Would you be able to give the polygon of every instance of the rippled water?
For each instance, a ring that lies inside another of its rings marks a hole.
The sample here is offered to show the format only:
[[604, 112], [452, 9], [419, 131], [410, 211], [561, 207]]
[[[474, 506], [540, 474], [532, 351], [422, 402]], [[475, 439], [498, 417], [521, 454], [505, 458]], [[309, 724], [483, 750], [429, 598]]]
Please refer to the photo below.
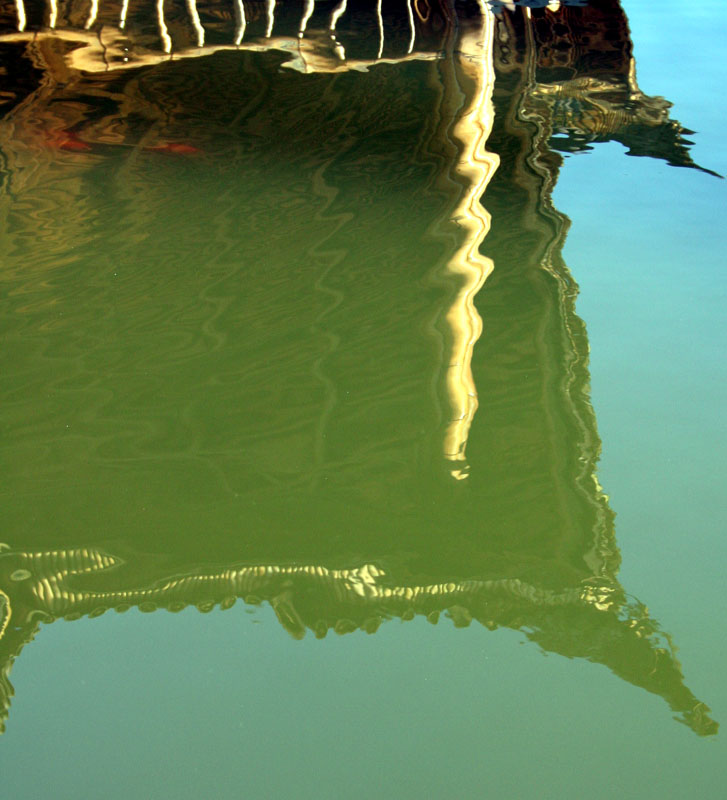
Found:
[[0, 95], [2, 396], [0, 582], [0, 767], [7, 797], [155, 797], [635, 797], [717, 794], [722, 786], [725, 644], [721, 574], [724, 520], [724, 209], [727, 162], [714, 86], [724, 79], [724, 35], [716, 30], [717, 6], [614, 2], [436, 6], [421, 0], [392, 7], [363, 3], [22, 4], [0, 8], [3, 87]]

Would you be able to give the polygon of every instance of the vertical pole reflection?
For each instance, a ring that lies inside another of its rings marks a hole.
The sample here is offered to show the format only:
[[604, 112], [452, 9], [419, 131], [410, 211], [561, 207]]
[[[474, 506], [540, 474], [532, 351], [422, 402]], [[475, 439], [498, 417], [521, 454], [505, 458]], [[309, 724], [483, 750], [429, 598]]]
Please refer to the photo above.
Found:
[[330, 28], [331, 32], [335, 32], [337, 22], [340, 17], [345, 13], [347, 6], [347, 0], [341, 0], [341, 1], [332, 12], [330, 23]]
[[120, 21], [119, 26], [122, 30], [125, 28], [128, 11], [129, 4], [129, 0], [123, 0], [120, 15]]
[[15, 0], [16, 9], [17, 25], [17, 30], [22, 33], [25, 29], [27, 20], [26, 21], [26, 16], [24, 4], [23, 0]]
[[244, 6], [242, 0], [235, 0], [235, 15], [236, 23], [234, 44], [238, 47], [241, 43], [246, 29], [246, 19]]
[[270, 38], [272, 35], [274, 24], [274, 15], [276, 0], [267, 0], [266, 4], [267, 24], [265, 36], [266, 38]]
[[345, 50], [338, 40], [336, 38], [335, 31], [338, 20], [345, 12], [347, 8], [347, 0], [341, 0], [332, 13], [329, 27], [334, 45], [334, 51], [339, 59], [344, 62], [345, 58]]
[[377, 56], [377, 60], [382, 57], [384, 44], [384, 31], [382, 13], [382, 0], [377, 0], [376, 11], [379, 36], [379, 46]]
[[85, 24], [85, 29], [88, 30], [92, 27], [96, 20], [98, 12], [98, 0], [91, 0], [89, 15]]
[[164, 0], [157, 0], [157, 5], [156, 5], [159, 33], [162, 43], [163, 51], [170, 54], [172, 46], [171, 38], [169, 35], [164, 15]]
[[480, 254], [480, 246], [490, 228], [490, 216], [479, 201], [499, 164], [498, 155], [486, 151], [486, 143], [492, 129], [494, 118], [492, 96], [495, 75], [493, 57], [494, 15], [488, 5], [481, 3], [481, 28], [463, 32], [457, 52], [453, 56], [452, 66], [472, 88], [466, 92], [464, 104], [457, 115], [448, 135], [458, 143], [456, 161], [449, 173], [450, 178], [462, 187], [459, 199], [451, 215], [460, 230], [461, 244], [446, 265], [445, 273], [457, 279], [458, 286], [454, 299], [444, 316], [450, 339], [450, 346], [444, 380], [450, 415], [444, 435], [444, 456], [451, 463], [450, 474], [458, 481], [468, 476], [465, 452], [470, 427], [478, 406], [477, 393], [472, 374], [471, 364], [474, 347], [482, 331], [482, 322], [474, 304], [474, 299], [494, 266], [492, 260]]
[[197, 47], [204, 47], [205, 36], [205, 32], [200, 19], [196, 4], [196, 0], [187, 0], [187, 10], [196, 33], [197, 37]]
[[298, 35], [299, 38], [303, 38], [308, 22], [313, 13], [314, 9], [314, 0], [306, 0], [306, 3], [300, 25]]
[[414, 18], [411, 4], [412, 0], [407, 0], [407, 13], [410, 32], [410, 39], [407, 51], [407, 54], [411, 54], [413, 50], [415, 42], [415, 31]]

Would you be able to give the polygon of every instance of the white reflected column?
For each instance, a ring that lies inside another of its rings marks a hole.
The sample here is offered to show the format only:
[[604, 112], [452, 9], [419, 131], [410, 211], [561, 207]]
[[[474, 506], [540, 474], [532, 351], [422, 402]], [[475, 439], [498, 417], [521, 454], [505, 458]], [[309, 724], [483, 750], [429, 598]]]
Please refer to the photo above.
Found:
[[91, 28], [95, 22], [98, 14], [98, 0], [91, 0], [90, 8], [88, 17], [84, 27], [87, 31]]
[[244, 7], [242, 0], [235, 0], [235, 15], [236, 23], [234, 44], [238, 47], [241, 43], [246, 29], [247, 22]]
[[480, 254], [480, 247], [490, 228], [490, 216], [480, 202], [487, 186], [499, 164], [499, 156], [486, 151], [486, 143], [495, 120], [492, 99], [495, 75], [493, 59], [494, 15], [488, 4], [481, 3], [481, 27], [461, 34], [457, 53], [453, 55], [456, 70], [473, 86], [449, 134], [458, 144], [458, 160], [450, 171], [450, 177], [464, 188], [451, 216], [460, 229], [461, 245], [446, 265], [445, 274], [458, 278], [457, 294], [444, 317], [450, 337], [449, 356], [444, 378], [445, 390], [450, 412], [443, 443], [444, 456], [451, 463], [450, 474], [458, 481], [468, 476], [465, 451], [471, 425], [478, 406], [478, 401], [471, 365], [474, 348], [482, 332], [482, 322], [473, 301], [494, 267], [492, 260]]
[[15, 0], [16, 11], [17, 25], [17, 29], [20, 33], [24, 31], [27, 23], [25, 8], [23, 0]]
[[171, 54], [172, 44], [171, 38], [169, 34], [164, 15], [164, 0], [157, 0], [156, 8], [157, 12], [157, 18], [159, 33], [164, 53]]
[[201, 48], [204, 46], [205, 38], [205, 32], [200, 19], [196, 4], [196, 0], [186, 0], [187, 10], [193, 27], [194, 27], [197, 38], [197, 46]]

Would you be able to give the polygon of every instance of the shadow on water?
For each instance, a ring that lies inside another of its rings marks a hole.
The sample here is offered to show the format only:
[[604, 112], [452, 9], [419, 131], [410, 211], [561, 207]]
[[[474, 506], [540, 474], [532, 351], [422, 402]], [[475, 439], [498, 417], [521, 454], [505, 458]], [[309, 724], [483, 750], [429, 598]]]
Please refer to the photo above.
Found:
[[620, 559], [612, 511], [595, 475], [601, 445], [588, 393], [588, 340], [575, 308], [577, 286], [561, 256], [569, 222], [549, 201], [565, 152], [615, 139], [633, 154], [692, 168], [685, 128], [669, 117], [669, 103], [638, 90], [626, 17], [616, 2], [440, 7], [418, 0], [396, 12], [377, 15], [363, 3], [189, 5], [170, 17], [117, 5], [6, 5], [0, 53], [12, 83], [0, 123], [4, 192], [0, 206], [6, 237], [0, 317], [5, 328], [4, 550], [0, 553], [0, 720], [9, 713], [11, 664], [44, 623], [136, 607], [146, 610], [268, 602], [292, 636], [376, 630], [385, 619], [446, 614], [455, 625], [517, 628], [544, 650], [603, 664], [622, 679], [661, 696], [698, 735], [717, 733], [708, 708], [686, 687], [669, 637], [617, 580]]

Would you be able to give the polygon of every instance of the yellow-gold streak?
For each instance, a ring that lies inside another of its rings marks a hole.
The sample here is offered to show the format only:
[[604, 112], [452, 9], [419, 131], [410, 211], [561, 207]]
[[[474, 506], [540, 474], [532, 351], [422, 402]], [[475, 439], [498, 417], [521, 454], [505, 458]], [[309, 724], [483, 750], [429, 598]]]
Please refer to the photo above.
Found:
[[407, 52], [409, 55], [413, 50], [415, 42], [415, 29], [414, 18], [412, 10], [411, 0], [407, 0], [407, 6], [408, 18], [410, 30], [410, 40]]
[[339, 18], [345, 13], [347, 6], [347, 0], [342, 0], [332, 13], [330, 24], [330, 29], [332, 32], [335, 31], [336, 25]]
[[344, 46], [336, 40], [335, 29], [339, 18], [345, 13], [347, 6], [347, 0], [341, 0], [341, 1], [332, 12], [329, 28], [331, 32], [331, 38], [333, 41], [333, 48], [336, 55], [342, 62], [346, 58]]
[[377, 0], [376, 10], [379, 35], [379, 47], [377, 56], [377, 60], [381, 58], [383, 52], [384, 42], [384, 33], [382, 13], [382, 0]]
[[236, 0], [236, 27], [234, 44], [238, 47], [241, 43], [246, 29], [246, 19], [244, 7], [242, 0]]
[[186, 5], [193, 26], [197, 35], [197, 47], [204, 47], [205, 37], [205, 32], [200, 20], [199, 14], [197, 9], [196, 0], [187, 0]]
[[[58, 28], [51, 33], [46, 31], [16, 32], [0, 35], [0, 42], [68, 42], [77, 45], [64, 51], [63, 62], [68, 68], [92, 74], [109, 71], [109, 58], [114, 60], [113, 71], [119, 71], [168, 62], [172, 46], [172, 41], [159, 8], [164, 0], [157, 0], [157, 13], [160, 33], [165, 50], [136, 52], [132, 61], [128, 57], [127, 43], [123, 39], [106, 41], [102, 44], [98, 34], [82, 30]], [[442, 59], [438, 51], [415, 51], [411, 54], [389, 58], [350, 59], [344, 64], [345, 53], [338, 43], [334, 42], [334, 59], [316, 51], [315, 46], [306, 55], [305, 63], [299, 58], [284, 62], [281, 66], [299, 71], [323, 73], [343, 72], [347, 70], [364, 71], [377, 64], [401, 64], [411, 61], [424, 61], [437, 62]], [[257, 52], [264, 50], [276, 50], [289, 56], [294, 52], [301, 52], [300, 38], [274, 35], [263, 47], [257, 40], [247, 43], [239, 41], [229, 44], [207, 44], [203, 47], [188, 47], [174, 52], [174, 59], [205, 57], [220, 52], [235, 50], [246, 50]], [[244, 30], [244, 24], [237, 32], [238, 37]]]
[[84, 26], [86, 30], [90, 29], [96, 20], [98, 12], [98, 0], [91, 0], [91, 5], [88, 18]]
[[162, 42], [162, 46], [164, 53], [170, 53], [172, 48], [172, 43], [164, 17], [164, 0], [157, 0], [157, 5], [156, 5], [159, 33]]
[[0, 627], [0, 638], [1, 640], [9, 624], [10, 619], [12, 615], [12, 611], [9, 597], [4, 591], [0, 590], [0, 594], [5, 600], [7, 607], [7, 613]]
[[482, 321], [474, 305], [474, 299], [493, 268], [493, 261], [479, 253], [481, 244], [490, 229], [491, 217], [479, 201], [499, 164], [498, 155], [486, 151], [486, 143], [492, 129], [494, 118], [492, 95], [495, 79], [493, 60], [494, 14], [484, 1], [481, 5], [482, 25], [479, 32], [463, 33], [458, 66], [476, 86], [470, 103], [459, 115], [452, 132], [455, 139], [462, 143], [460, 157], [454, 169], [454, 176], [466, 187], [452, 215], [465, 236], [460, 247], [447, 265], [446, 272], [461, 279], [456, 296], [445, 316], [451, 339], [451, 347], [445, 377], [445, 388], [450, 410], [450, 418], [445, 431], [444, 456], [452, 464], [450, 471], [454, 478], [460, 480], [467, 477], [465, 451], [470, 428], [478, 406], [477, 394], [471, 367], [473, 351], [482, 331]]
[[314, 0], [307, 0], [305, 7], [303, 16], [300, 24], [298, 36], [302, 38], [304, 34], [309, 20], [313, 13], [314, 9]]
[[267, 0], [266, 8], [267, 14], [267, 21], [268, 19], [265, 37], [269, 39], [272, 35], [274, 24], [274, 13], [276, 0]]
[[16, 4], [17, 26], [18, 32], [24, 32], [26, 25], [26, 16], [24, 4], [23, 0], [15, 0]]

